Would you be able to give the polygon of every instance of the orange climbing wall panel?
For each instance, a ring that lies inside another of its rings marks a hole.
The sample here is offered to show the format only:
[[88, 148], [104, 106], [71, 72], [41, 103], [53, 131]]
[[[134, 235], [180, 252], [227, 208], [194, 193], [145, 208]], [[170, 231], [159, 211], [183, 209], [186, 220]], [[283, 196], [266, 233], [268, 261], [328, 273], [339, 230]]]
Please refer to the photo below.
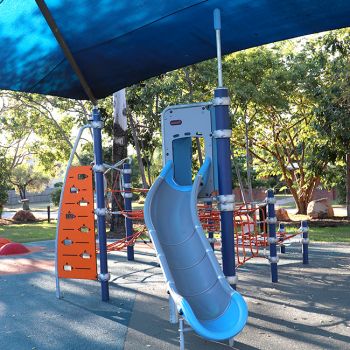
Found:
[[59, 278], [86, 279], [97, 280], [96, 249], [94, 213], [93, 178], [92, 166], [78, 166], [69, 168], [69, 170], [64, 190], [62, 204], [60, 210], [60, 215], [58, 235], [57, 264]]

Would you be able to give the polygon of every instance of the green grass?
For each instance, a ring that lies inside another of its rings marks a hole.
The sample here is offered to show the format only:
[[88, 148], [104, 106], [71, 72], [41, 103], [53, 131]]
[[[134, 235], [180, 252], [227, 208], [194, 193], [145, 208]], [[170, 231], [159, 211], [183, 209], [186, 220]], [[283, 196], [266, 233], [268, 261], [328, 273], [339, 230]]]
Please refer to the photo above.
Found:
[[17, 224], [0, 226], [0, 237], [5, 237], [13, 241], [22, 243], [27, 242], [31, 242], [45, 240], [50, 240], [55, 238], [56, 227], [56, 223], [47, 224], [49, 223], [44, 223], [21, 224]]
[[347, 226], [329, 227], [324, 227], [310, 228], [310, 240], [313, 241], [339, 242], [350, 242], [350, 225], [345, 225]]
[[[343, 225], [345, 226], [331, 227], [311, 227], [309, 231], [309, 235], [310, 241], [323, 242], [346, 242], [350, 243], [350, 225]], [[296, 229], [289, 228], [291, 229], [287, 229], [287, 232], [295, 232]]]
[[[50, 240], [55, 238], [56, 224], [54, 223], [49, 224], [45, 222], [40, 223], [26, 224], [18, 224], [0, 226], [0, 237], [5, 237], [16, 242], [31, 242], [43, 240]], [[345, 226], [331, 227], [311, 227], [309, 233], [309, 237], [311, 241], [336, 242], [346, 242], [350, 243], [350, 225], [343, 225]], [[287, 232], [296, 232], [297, 228], [287, 228]]]
[[288, 202], [290, 203], [279, 204], [278, 203], [277, 208], [292, 209], [296, 209], [296, 206], [294, 202]]
[[275, 196], [277, 199], [292, 198], [294, 197], [290, 194], [286, 194], [280, 193], [279, 194], [275, 194]]

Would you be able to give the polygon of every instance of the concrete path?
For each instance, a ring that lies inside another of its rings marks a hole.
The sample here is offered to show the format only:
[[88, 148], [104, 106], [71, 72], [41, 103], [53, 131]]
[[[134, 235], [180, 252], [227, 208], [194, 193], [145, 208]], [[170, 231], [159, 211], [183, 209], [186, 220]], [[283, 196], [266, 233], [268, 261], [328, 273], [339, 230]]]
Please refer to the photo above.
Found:
[[[35, 217], [37, 219], [47, 219], [47, 212], [45, 211], [32, 211], [32, 213]], [[5, 219], [12, 219], [12, 218], [16, 213], [18, 211], [4, 211], [2, 214], [2, 218]], [[58, 212], [56, 211], [51, 211], [50, 215], [51, 219], [57, 220]]]
[[[152, 250], [145, 245], [139, 245], [135, 262], [126, 262], [125, 253], [111, 253], [109, 264], [112, 275], [110, 303], [100, 302], [99, 283], [75, 280], [62, 282], [65, 299], [57, 300], [54, 294], [54, 276], [52, 268], [44, 271], [19, 275], [0, 275], [0, 350], [88, 350], [92, 349], [135, 350], [145, 349], [178, 350], [178, 337], [177, 326], [169, 324], [167, 298], [163, 277]], [[236, 338], [235, 349], [277, 349], [299, 350], [350, 349], [350, 245], [317, 243], [310, 246], [310, 266], [302, 266], [300, 247], [296, 245], [287, 247], [287, 254], [282, 257], [279, 264], [279, 284], [272, 284], [269, 279], [269, 266], [264, 258], [254, 259], [239, 270], [239, 290], [247, 300], [249, 308], [249, 319], [245, 330]], [[228, 349], [228, 345], [205, 341], [191, 332], [185, 335], [187, 350]], [[24, 257], [37, 261], [53, 259], [53, 242], [38, 242], [31, 245], [44, 245], [46, 250]]]

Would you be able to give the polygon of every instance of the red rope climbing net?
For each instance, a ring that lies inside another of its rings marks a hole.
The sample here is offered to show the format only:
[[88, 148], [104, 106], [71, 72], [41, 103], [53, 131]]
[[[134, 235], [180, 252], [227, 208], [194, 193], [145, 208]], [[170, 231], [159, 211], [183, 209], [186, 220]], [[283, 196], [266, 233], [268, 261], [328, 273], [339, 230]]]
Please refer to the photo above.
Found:
[[[266, 219], [266, 203], [249, 205], [241, 204], [236, 206], [234, 212], [235, 251], [236, 259], [236, 266], [239, 267], [251, 259], [257, 257], [266, 257], [265, 250], [269, 246]], [[145, 243], [145, 238], [148, 234], [144, 221], [144, 216], [143, 209], [134, 209], [130, 211], [124, 210], [121, 198], [125, 192], [131, 192], [143, 196], [148, 192], [148, 189], [136, 188], [124, 190], [119, 190], [120, 182], [120, 174], [117, 175], [111, 187], [107, 185], [106, 198], [107, 208], [111, 209], [112, 197], [116, 204], [117, 213], [125, 218], [133, 221], [133, 233], [131, 236], [118, 240], [107, 245], [107, 251], [119, 251], [136, 244], [140, 239]], [[206, 204], [200, 203], [198, 206], [198, 215], [204, 230], [213, 238], [214, 246], [219, 248], [221, 244], [220, 239], [220, 212], [215, 204]], [[300, 234], [300, 232], [293, 233], [289, 233], [277, 231], [277, 244], [282, 244], [286, 241]]]

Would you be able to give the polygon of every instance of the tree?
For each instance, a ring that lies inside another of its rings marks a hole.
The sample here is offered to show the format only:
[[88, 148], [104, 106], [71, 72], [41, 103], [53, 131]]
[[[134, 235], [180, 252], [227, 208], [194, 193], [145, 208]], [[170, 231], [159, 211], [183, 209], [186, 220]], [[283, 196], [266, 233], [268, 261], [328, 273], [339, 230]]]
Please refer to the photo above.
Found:
[[[328, 177], [326, 183], [331, 186], [337, 185], [337, 188], [346, 187], [347, 216], [350, 217], [350, 108], [350, 85], [349, 74], [350, 61], [349, 57], [350, 53], [350, 29], [346, 29], [331, 32], [322, 37], [310, 44], [312, 52], [316, 52], [323, 70], [322, 81], [317, 91], [317, 98], [318, 102], [315, 108], [317, 119], [315, 122], [315, 127], [318, 131], [327, 141], [327, 152], [329, 160], [333, 165], [332, 172], [333, 176]], [[333, 171], [337, 169], [336, 173]]]
[[[320, 66], [316, 65], [313, 58], [309, 58], [307, 49], [296, 53], [289, 49], [288, 44], [278, 45], [271, 49], [264, 47], [255, 49], [229, 56], [225, 62], [227, 73], [233, 79], [229, 80], [228, 86], [232, 94], [234, 117], [233, 115], [234, 140], [235, 144], [243, 148], [248, 146], [250, 154], [254, 157], [254, 166], [260, 177], [273, 176], [281, 176], [294, 198], [299, 213], [306, 213], [307, 205], [311, 199], [315, 188], [320, 184], [322, 172], [326, 169], [328, 160], [321, 156], [326, 142], [313, 127], [312, 123], [315, 119], [314, 104], [315, 106], [314, 91], [318, 83]], [[248, 134], [245, 144], [240, 141], [243, 134]]]
[[[123, 89], [113, 94], [113, 131], [112, 154], [112, 163], [114, 164], [126, 158], [127, 156], [127, 127], [126, 104], [125, 89]], [[120, 215], [114, 215], [113, 213], [111, 220], [110, 231], [120, 234], [125, 232], [124, 218]], [[112, 198], [112, 211], [120, 210], [117, 204], [119, 203], [119, 206], [124, 207], [123, 198], [121, 194], [122, 193], [114, 192]], [[112, 171], [112, 190], [122, 190], [119, 186], [118, 176], [122, 176], [118, 171]]]
[[39, 192], [45, 189], [46, 186], [49, 182], [49, 178], [43, 174], [40, 170], [33, 165], [21, 164], [14, 168], [11, 173], [9, 180], [11, 184], [15, 186], [19, 194], [21, 199], [26, 199], [26, 195], [28, 190]]
[[148, 184], [146, 179], [145, 170], [143, 162], [140, 144], [138, 136], [138, 130], [135, 125], [134, 119], [132, 114], [127, 112], [130, 129], [136, 153], [136, 157], [140, 173], [140, 175], [142, 183], [142, 188], [146, 189], [149, 188], [149, 184]]
[[[4, 152], [7, 159], [10, 160], [10, 169], [13, 169], [31, 159], [35, 159], [40, 162], [43, 170], [54, 176], [57, 172], [56, 165], [68, 159], [72, 145], [70, 139], [70, 135], [73, 125], [73, 117], [67, 115], [62, 111], [53, 106], [45, 96], [14, 92], [4, 92], [1, 96], [2, 100], [1, 117], [0, 123], [4, 135], [0, 144], [0, 149]], [[60, 115], [60, 120], [56, 120], [57, 116]]]
[[[167, 106], [175, 104], [191, 103], [209, 100], [212, 96], [212, 90], [215, 80], [215, 62], [211, 60], [167, 73], [132, 86], [127, 90], [128, 112], [128, 117], [131, 135], [130, 140], [138, 155], [138, 161], [140, 164], [140, 158], [145, 169], [147, 185], [151, 185], [161, 168], [161, 143], [160, 120], [160, 114]], [[144, 187], [146, 181], [142, 180]]]

